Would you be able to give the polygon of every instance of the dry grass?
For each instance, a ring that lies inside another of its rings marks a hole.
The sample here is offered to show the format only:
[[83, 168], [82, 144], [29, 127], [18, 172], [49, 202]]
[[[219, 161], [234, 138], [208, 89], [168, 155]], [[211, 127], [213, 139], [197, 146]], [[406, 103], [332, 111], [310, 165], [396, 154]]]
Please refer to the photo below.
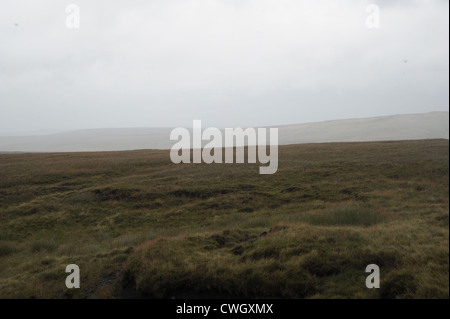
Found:
[[[362, 143], [337, 143], [284, 146], [279, 149], [279, 171], [273, 175], [260, 175], [256, 164], [171, 164], [168, 151], [142, 151], [122, 152], [0, 155], [0, 298], [111, 298], [132, 297], [175, 298], [188, 297], [211, 298], [217, 297], [336, 298], [449, 298], [449, 243], [448, 140], [421, 141]], [[381, 290], [366, 289], [364, 267], [371, 263], [379, 264], [381, 272]], [[65, 286], [65, 266], [72, 263], [79, 265], [81, 272], [81, 289], [68, 290]]]

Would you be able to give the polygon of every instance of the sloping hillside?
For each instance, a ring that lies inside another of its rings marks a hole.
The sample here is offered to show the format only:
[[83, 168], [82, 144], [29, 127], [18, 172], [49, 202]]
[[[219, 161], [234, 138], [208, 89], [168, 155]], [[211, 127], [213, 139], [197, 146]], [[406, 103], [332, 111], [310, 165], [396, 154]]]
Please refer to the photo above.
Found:
[[[361, 119], [353, 119], [283, 126], [279, 126], [279, 145], [324, 142], [382, 141], [387, 140], [409, 140], [443, 138], [449, 139], [449, 112], [434, 112], [423, 114], [390, 116]], [[131, 150], [144, 149], [170, 149], [175, 142], [169, 140], [171, 128], [128, 128], [124, 129], [98, 129], [77, 131], [47, 135], [0, 137], [0, 152], [11, 151], [34, 152], [64, 152], [97, 151]]]

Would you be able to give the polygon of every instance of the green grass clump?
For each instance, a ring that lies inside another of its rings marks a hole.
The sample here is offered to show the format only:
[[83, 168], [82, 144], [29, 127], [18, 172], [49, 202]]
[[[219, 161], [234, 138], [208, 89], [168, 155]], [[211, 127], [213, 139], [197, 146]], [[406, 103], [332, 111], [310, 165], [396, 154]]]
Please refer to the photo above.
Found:
[[45, 239], [38, 239], [40, 240], [33, 241], [30, 247], [30, 251], [33, 253], [46, 252], [51, 252], [55, 250], [58, 248], [58, 244], [53, 240]]
[[380, 286], [380, 297], [384, 299], [409, 298], [411, 298], [415, 295], [417, 288], [417, 280], [412, 272], [407, 270], [402, 270], [404, 271], [395, 272], [389, 276], [386, 280], [384, 280]]
[[368, 208], [360, 207], [346, 206], [341, 208], [335, 209], [322, 213], [318, 213], [313, 215], [309, 215], [306, 219], [308, 222], [314, 225], [341, 226], [347, 225], [364, 226], [370, 226], [378, 223], [383, 221], [383, 217], [379, 213], [372, 209]]
[[17, 252], [18, 250], [15, 244], [14, 243], [4, 242], [0, 242], [0, 258], [3, 257], [5, 257], [13, 254]]

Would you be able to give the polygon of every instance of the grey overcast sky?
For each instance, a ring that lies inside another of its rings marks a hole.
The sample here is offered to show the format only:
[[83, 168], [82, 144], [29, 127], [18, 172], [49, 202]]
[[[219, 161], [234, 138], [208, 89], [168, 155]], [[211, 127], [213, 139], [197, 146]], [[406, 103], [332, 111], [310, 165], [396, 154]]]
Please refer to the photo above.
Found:
[[[449, 0], [400, 0], [396, 1], [318, 0], [158, 0], [151, 1], [117, 0], [52, 0], [0, 0], [0, 134], [38, 130], [119, 127], [154, 127], [192, 126], [192, 119], [200, 119], [205, 126], [227, 127], [279, 125], [338, 119], [449, 110], [449, 59]], [[66, 6], [73, 3], [80, 7], [80, 29], [66, 28]], [[370, 3], [378, 4], [380, 11], [380, 28], [367, 28], [366, 21], [370, 14], [366, 10]]]

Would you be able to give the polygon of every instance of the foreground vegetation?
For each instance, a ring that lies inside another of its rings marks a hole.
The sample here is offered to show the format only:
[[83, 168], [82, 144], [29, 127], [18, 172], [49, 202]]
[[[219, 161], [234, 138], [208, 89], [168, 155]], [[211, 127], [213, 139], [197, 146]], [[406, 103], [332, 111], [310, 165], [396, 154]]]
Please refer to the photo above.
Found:
[[[162, 298], [270, 297], [279, 298], [449, 298], [449, 140], [425, 140], [420, 141], [312, 144], [279, 147], [279, 171], [273, 175], [258, 175], [259, 164], [171, 164], [168, 151], [135, 151], [121, 152], [0, 155], [0, 298], [128, 298], [139, 297]], [[65, 288], [65, 266], [76, 263], [81, 269], [81, 289]], [[380, 266], [381, 289], [367, 289], [365, 267], [372, 262]]]

